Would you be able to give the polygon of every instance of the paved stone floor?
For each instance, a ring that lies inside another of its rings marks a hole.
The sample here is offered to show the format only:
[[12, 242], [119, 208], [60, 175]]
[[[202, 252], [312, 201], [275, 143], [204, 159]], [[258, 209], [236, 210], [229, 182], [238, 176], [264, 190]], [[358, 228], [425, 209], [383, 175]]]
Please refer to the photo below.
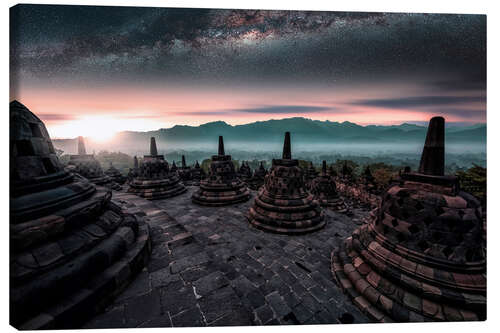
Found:
[[196, 187], [189, 187], [187, 192], [177, 197], [156, 201], [149, 201], [124, 193], [114, 192], [114, 200], [125, 200], [132, 209], [146, 211], [146, 219], [151, 229], [153, 247], [150, 263], [123, 293], [106, 310], [86, 323], [83, 328], [196, 326], [236, 326], [251, 325], [359, 323], [369, 322], [368, 318], [360, 312], [334, 282], [330, 270], [330, 255], [332, 250], [357, 227], [368, 214], [367, 210], [355, 210], [353, 218], [327, 210], [327, 227], [310, 235], [294, 236], [270, 234], [251, 227], [245, 217], [256, 193], [252, 191], [252, 197], [248, 202], [223, 208], [202, 207], [192, 204], [190, 198]]

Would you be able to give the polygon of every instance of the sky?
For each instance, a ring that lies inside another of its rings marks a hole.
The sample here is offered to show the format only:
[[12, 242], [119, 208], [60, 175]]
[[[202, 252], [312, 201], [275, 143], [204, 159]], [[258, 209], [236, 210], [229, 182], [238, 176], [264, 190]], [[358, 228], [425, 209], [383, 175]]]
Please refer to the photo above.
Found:
[[11, 9], [10, 81], [11, 87], [10, 98], [19, 100], [43, 120], [53, 138], [70, 138], [80, 135], [106, 140], [121, 130], [145, 131], [181, 125], [195, 125], [221, 120], [233, 125], [299, 116], [318, 120], [349, 121], [362, 125], [377, 124], [426, 123], [432, 116], [443, 115], [449, 124], [465, 125], [486, 122], [486, 16], [433, 14], [235, 10], [164, 8], [30, 5], [18, 5]]

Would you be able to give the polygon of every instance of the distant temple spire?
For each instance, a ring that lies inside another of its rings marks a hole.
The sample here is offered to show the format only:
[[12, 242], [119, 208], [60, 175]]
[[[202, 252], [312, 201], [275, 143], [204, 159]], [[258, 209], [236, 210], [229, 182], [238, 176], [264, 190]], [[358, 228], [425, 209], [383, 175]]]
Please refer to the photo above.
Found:
[[134, 156], [134, 169], [138, 169], [138, 165], [139, 167], [138, 162], [137, 156]]
[[150, 146], [150, 155], [153, 156], [157, 156], [158, 154], [156, 144], [155, 138], [153, 137], [151, 137]]
[[219, 142], [218, 151], [218, 155], [222, 156], [225, 155], [224, 147], [223, 136], [219, 136]]
[[291, 147], [290, 136], [290, 132], [286, 132], [285, 135], [284, 145], [283, 148], [283, 153], [282, 158], [285, 159], [292, 159], [291, 154]]
[[424, 148], [422, 154], [418, 173], [429, 175], [442, 176], [444, 175], [445, 153], [444, 140], [445, 142], [445, 119], [442, 117], [433, 117], [430, 121], [428, 129]]
[[181, 166], [182, 168], [186, 168], [186, 162], [185, 157], [186, 156], [182, 155], [182, 159]]
[[325, 174], [327, 173], [327, 167], [326, 162], [324, 159], [322, 162], [322, 173]]
[[78, 155], [86, 155], [86, 150], [83, 137], [81, 136], [79, 136], [78, 139]]

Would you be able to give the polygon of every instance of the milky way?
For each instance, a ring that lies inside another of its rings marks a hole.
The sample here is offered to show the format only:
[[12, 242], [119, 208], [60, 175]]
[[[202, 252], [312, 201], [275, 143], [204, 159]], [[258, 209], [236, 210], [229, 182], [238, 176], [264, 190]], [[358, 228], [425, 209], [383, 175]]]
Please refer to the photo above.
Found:
[[[485, 112], [486, 68], [486, 15], [468, 15], [283, 11], [237, 10], [115, 7], [20, 5], [11, 9], [11, 66], [13, 87], [49, 85], [57, 86], [87, 84], [108, 86], [114, 84], [138, 84], [147, 85], [170, 84], [209, 87], [261, 89], [278, 86], [289, 86], [303, 89], [350, 87], [354, 95], [357, 87], [385, 82], [396, 86], [401, 82], [418, 86], [422, 96], [474, 96], [481, 99], [483, 116]], [[457, 115], [465, 113], [460, 101], [450, 101], [440, 103], [449, 106], [448, 111], [457, 110]], [[385, 101], [365, 101], [361, 98], [352, 98], [350, 105], [381, 105]], [[254, 109], [274, 108], [277, 106], [261, 105]], [[398, 101], [390, 101], [384, 105], [390, 107]], [[403, 99], [416, 96], [396, 96]]]

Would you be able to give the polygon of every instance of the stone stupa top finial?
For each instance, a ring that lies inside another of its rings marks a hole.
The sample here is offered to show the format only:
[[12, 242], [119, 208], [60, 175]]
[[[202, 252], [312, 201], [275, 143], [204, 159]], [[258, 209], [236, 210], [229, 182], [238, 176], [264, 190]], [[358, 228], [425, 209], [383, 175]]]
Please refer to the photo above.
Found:
[[156, 142], [154, 137], [151, 137], [150, 144], [150, 155], [153, 156], [157, 156], [158, 154], [157, 149]]
[[86, 155], [86, 150], [84, 142], [84, 138], [81, 136], [79, 136], [78, 139], [78, 155]]
[[445, 149], [444, 145], [445, 141], [445, 119], [442, 117], [433, 117], [429, 123], [426, 139], [421, 158], [418, 172], [425, 175], [442, 176], [444, 175], [445, 153]]
[[285, 135], [282, 159], [292, 159], [291, 152], [291, 151], [290, 132], [286, 132]]
[[219, 156], [221, 156], [225, 155], [224, 144], [223, 140], [223, 136], [219, 136], [218, 153]]

